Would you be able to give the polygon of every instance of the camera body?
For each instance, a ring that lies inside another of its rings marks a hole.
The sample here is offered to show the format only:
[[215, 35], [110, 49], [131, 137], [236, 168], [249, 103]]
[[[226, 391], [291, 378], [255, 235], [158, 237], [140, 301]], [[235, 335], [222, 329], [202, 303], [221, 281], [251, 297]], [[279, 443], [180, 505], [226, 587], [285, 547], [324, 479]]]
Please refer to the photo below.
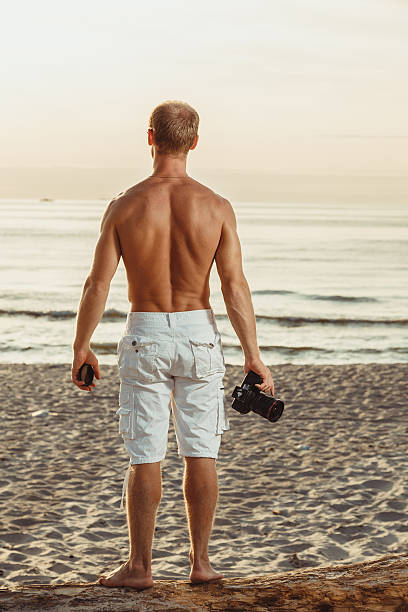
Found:
[[94, 372], [92, 367], [90, 364], [84, 363], [79, 370], [79, 377], [78, 375], [79, 380], [85, 384], [85, 386], [89, 386], [92, 382], [94, 377]]
[[276, 422], [281, 417], [284, 407], [284, 402], [264, 393], [257, 388], [254, 384], [261, 384], [263, 379], [257, 374], [251, 370], [246, 375], [240, 386], [236, 386], [232, 394], [233, 399], [232, 408], [243, 414], [248, 414], [251, 410], [272, 422]]

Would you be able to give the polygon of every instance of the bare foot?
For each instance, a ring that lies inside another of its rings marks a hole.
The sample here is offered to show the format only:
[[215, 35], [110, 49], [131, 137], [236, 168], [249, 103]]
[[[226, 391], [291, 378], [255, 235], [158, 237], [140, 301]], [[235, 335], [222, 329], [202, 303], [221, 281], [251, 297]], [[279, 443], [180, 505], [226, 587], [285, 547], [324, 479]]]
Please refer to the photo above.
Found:
[[153, 585], [153, 581], [151, 575], [147, 575], [145, 570], [141, 568], [139, 569], [129, 569], [129, 559], [117, 569], [106, 575], [101, 575], [97, 581], [104, 586], [112, 587], [127, 586], [140, 590], [154, 586]]
[[215, 572], [211, 566], [209, 560], [202, 560], [193, 562], [193, 556], [190, 551], [190, 562], [192, 565], [192, 567], [189, 578], [191, 583], [195, 584], [208, 582], [218, 580], [224, 577], [224, 575], [220, 573]]

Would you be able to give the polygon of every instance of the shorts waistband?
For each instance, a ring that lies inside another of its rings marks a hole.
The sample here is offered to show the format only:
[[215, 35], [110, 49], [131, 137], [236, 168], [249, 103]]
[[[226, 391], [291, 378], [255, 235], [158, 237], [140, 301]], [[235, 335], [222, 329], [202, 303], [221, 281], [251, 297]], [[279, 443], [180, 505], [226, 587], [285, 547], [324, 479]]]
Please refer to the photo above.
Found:
[[214, 324], [215, 320], [215, 316], [212, 309], [201, 309], [197, 310], [168, 312], [128, 312], [126, 322], [126, 328], [128, 331], [137, 326], [142, 326], [160, 328], [176, 328], [183, 325], [200, 324]]

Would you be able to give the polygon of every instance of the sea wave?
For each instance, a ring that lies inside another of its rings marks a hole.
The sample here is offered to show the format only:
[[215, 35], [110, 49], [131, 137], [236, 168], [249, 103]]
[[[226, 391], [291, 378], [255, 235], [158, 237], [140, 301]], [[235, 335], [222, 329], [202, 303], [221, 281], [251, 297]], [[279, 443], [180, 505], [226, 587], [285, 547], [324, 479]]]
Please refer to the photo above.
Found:
[[289, 290], [271, 290], [267, 289], [269, 290], [257, 290], [251, 291], [252, 295], [285, 295], [296, 294], [297, 292]]
[[256, 319], [259, 321], [263, 320], [275, 322], [283, 326], [294, 327], [311, 324], [316, 325], [335, 325], [342, 326], [351, 325], [362, 326], [377, 325], [406, 326], [408, 323], [408, 319], [387, 319], [383, 318], [379, 319], [373, 318], [372, 319], [366, 318], [338, 317], [334, 318], [328, 317], [281, 316], [280, 316], [257, 315]]
[[[0, 309], [0, 316], [26, 316], [36, 318], [42, 317], [52, 319], [71, 319], [76, 317], [77, 313], [71, 310], [49, 311], [19, 310], [8, 310]], [[108, 320], [125, 319], [128, 314], [114, 309], [110, 309], [105, 311], [102, 318], [104, 320]]]
[[[322, 353], [336, 353], [337, 351], [333, 349], [328, 349], [320, 347], [302, 346], [296, 346], [274, 345], [259, 345], [260, 350], [273, 351], [285, 353], [289, 354], [293, 354], [311, 351]], [[231, 344], [224, 342], [222, 342], [223, 349], [231, 349], [241, 351], [241, 346], [237, 344]]]
[[[294, 354], [308, 352], [312, 352], [330, 354], [337, 354], [341, 353], [348, 354], [381, 354], [389, 352], [408, 355], [408, 347], [396, 347], [374, 348], [369, 348], [331, 349], [315, 346], [296, 346], [274, 345], [260, 345], [259, 348], [264, 351], [274, 351], [289, 354]], [[237, 344], [230, 344], [222, 342], [223, 349], [231, 349], [241, 351], [241, 346]]]
[[331, 318], [331, 317], [285, 316], [276, 316], [261, 315], [257, 316], [257, 322], [262, 320], [275, 322], [283, 326], [294, 327], [313, 324], [314, 325], [335, 325], [339, 326], [354, 325], [358, 326], [381, 325], [404, 326], [408, 325], [408, 319], [387, 319], [383, 318], [379, 319], [373, 318], [363, 318], [341, 317]]
[[[382, 318], [377, 319], [344, 317], [338, 317], [334, 318], [328, 317], [298, 316], [283, 316], [261, 315], [256, 315], [256, 321], [261, 322], [274, 323], [286, 327], [298, 327], [304, 325], [335, 325], [344, 326], [348, 325], [365, 326], [377, 325], [400, 326], [404, 327], [408, 325], [408, 319], [388, 319]], [[216, 315], [217, 319], [224, 320], [228, 319], [228, 315]]]
[[314, 300], [341, 302], [366, 303], [371, 303], [380, 301], [376, 298], [367, 296], [346, 296], [342, 295], [306, 294], [299, 292], [288, 290], [256, 290], [252, 291], [252, 295], [291, 295]]
[[[371, 326], [380, 325], [404, 327], [408, 326], [408, 319], [398, 318], [364, 318], [342, 317], [331, 317], [284, 315], [280, 316], [266, 315], [256, 315], [257, 322], [266, 322], [270, 324], [275, 324], [286, 327], [298, 327], [304, 325], [327, 325], [344, 326], [348, 325], [361, 326]], [[13, 310], [3, 310], [0, 310], [0, 316], [24, 316], [36, 318], [41, 317], [58, 320], [75, 318], [77, 313], [69, 310], [53, 311]], [[103, 315], [102, 320], [109, 321], [113, 321], [127, 318], [127, 313], [114, 309], [108, 309]], [[228, 320], [228, 314], [220, 314], [215, 316], [217, 320]]]
[[[325, 355], [362, 356], [366, 355], [379, 356], [386, 354], [404, 356], [408, 356], [408, 347], [404, 346], [396, 346], [377, 348], [355, 348], [331, 349], [315, 346], [297, 346], [275, 345], [261, 345], [259, 348], [263, 351], [272, 352], [286, 356], [307, 354]], [[117, 342], [107, 342], [91, 342], [91, 349], [96, 351], [96, 355], [116, 355], [117, 351]], [[34, 350], [38, 352], [42, 349], [49, 349], [49, 345], [37, 343], [33, 346], [11, 346], [6, 343], [0, 343], [0, 348], [1, 352], [22, 352]], [[223, 342], [222, 344], [224, 352], [227, 351], [242, 352], [240, 344], [235, 344]], [[66, 346], [62, 344], [60, 348]]]
[[91, 340], [91, 349], [96, 351], [101, 354], [115, 354], [117, 353], [117, 349], [118, 343], [116, 342], [92, 342]]
[[380, 301], [376, 298], [364, 296], [353, 296], [331, 295], [308, 294], [302, 296], [315, 300], [319, 300], [341, 302], [371, 303]]

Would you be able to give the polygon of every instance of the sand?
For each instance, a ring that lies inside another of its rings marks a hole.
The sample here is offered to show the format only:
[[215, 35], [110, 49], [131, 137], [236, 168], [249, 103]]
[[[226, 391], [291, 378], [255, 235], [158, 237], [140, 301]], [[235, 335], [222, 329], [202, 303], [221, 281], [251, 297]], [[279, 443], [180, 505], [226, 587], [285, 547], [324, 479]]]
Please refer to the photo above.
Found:
[[[286, 571], [300, 567], [312, 567], [362, 561], [407, 549], [408, 540], [408, 484], [407, 480], [408, 416], [408, 364], [356, 364], [348, 365], [272, 365], [277, 396], [286, 402], [284, 414], [278, 423], [270, 423], [254, 413], [242, 416], [229, 407], [230, 430], [224, 434], [217, 466], [220, 492], [210, 548], [212, 564], [227, 577]], [[116, 366], [105, 366], [95, 394], [81, 392], [70, 383], [70, 365], [5, 365], [0, 366], [2, 431], [0, 455], [0, 495], [1, 513], [0, 536], [0, 582], [4, 586], [33, 582], [58, 583], [68, 580], [92, 581], [103, 571], [113, 569], [128, 557], [128, 545], [125, 513], [119, 508], [123, 478], [128, 460], [117, 426], [116, 408], [119, 385]], [[177, 454], [174, 427], [170, 421], [168, 452], [162, 465], [163, 495], [158, 513], [153, 551], [153, 578], [187, 579], [189, 542], [182, 490], [183, 461]], [[228, 366], [224, 382], [227, 403], [232, 390], [242, 379], [242, 367]], [[46, 414], [33, 416], [33, 412], [46, 410]], [[309, 445], [310, 449], [300, 449], [298, 445]]]

